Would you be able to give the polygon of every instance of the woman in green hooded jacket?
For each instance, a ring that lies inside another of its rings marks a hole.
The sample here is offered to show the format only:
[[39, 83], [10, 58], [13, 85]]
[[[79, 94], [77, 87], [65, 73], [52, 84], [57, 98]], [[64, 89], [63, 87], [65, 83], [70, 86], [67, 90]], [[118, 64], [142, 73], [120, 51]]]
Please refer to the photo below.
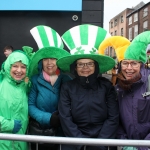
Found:
[[[28, 82], [27, 72], [29, 63], [29, 60], [25, 53], [22, 51], [17, 50], [10, 54], [8, 58], [6, 60], [4, 64], [4, 68], [2, 72], [1, 70], [0, 77], [0, 133], [5, 133], [12, 134], [10, 133], [17, 134], [25, 134], [27, 129], [28, 121], [28, 100], [27, 96]], [[27, 150], [28, 148], [27, 142], [16, 141], [8, 140], [0, 140], [0, 150]]]

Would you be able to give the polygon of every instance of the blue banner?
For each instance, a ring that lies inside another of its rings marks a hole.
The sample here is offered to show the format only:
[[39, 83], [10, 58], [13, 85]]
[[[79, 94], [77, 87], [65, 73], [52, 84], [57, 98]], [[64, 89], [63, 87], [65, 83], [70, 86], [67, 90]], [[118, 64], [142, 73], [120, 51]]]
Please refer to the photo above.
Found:
[[41, 10], [46, 11], [44, 10], [59, 11], [82, 11], [82, 0], [0, 0], [0, 11], [7, 10]]

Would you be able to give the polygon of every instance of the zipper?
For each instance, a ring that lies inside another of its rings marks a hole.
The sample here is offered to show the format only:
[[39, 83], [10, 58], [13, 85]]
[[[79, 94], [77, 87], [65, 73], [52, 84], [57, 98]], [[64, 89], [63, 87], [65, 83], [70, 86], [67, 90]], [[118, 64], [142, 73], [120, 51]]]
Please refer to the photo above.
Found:
[[89, 83], [89, 81], [87, 77], [86, 83]]

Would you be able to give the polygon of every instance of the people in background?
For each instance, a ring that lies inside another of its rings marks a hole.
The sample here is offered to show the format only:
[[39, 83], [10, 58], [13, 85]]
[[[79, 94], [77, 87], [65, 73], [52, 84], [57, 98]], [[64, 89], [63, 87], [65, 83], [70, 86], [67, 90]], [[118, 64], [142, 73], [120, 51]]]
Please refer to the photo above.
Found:
[[10, 45], [6, 46], [5, 46], [3, 50], [4, 52], [4, 54], [7, 58], [13, 51], [13, 47]]
[[[4, 66], [4, 70], [6, 71], [1, 71], [0, 76], [0, 133], [25, 134], [27, 129], [28, 123], [28, 100], [27, 93], [29, 85], [28, 74], [28, 68], [29, 62], [28, 58], [24, 52], [20, 51], [16, 51], [12, 53], [11, 53], [6, 60]], [[3, 150], [11, 150], [9, 149], [16, 150], [28, 150], [28, 147], [27, 142], [16, 141], [12, 140], [0, 140], [0, 149]]]
[[[3, 50], [4, 54], [6, 57], [7, 58], [13, 51], [13, 47], [10, 45], [6, 46], [5, 46]], [[5, 69], [4, 68], [4, 61], [1, 65], [1, 70]]]
[[[31, 33], [35, 39], [39, 47], [39, 49], [34, 55], [32, 58], [30, 65], [30, 74], [32, 84], [30, 93], [29, 94], [29, 111], [30, 119], [31, 119], [38, 123], [41, 128], [37, 130], [41, 130], [43, 137], [44, 135], [49, 136], [53, 136], [47, 132], [50, 129], [54, 128], [58, 131], [57, 132], [54, 136], [64, 136], [61, 126], [59, 118], [58, 106], [58, 102], [59, 98], [61, 85], [65, 82], [72, 79], [67, 75], [63, 74], [59, 68], [57, 67], [56, 62], [61, 57], [70, 55], [67, 51], [63, 49], [63, 44], [60, 37], [56, 31], [49, 27], [45, 26], [37, 26], [32, 29], [31, 28]], [[38, 145], [38, 150], [57, 150], [58, 145], [56, 144], [50, 144], [42, 143]], [[31, 149], [33, 150], [37, 149], [35, 143], [31, 143]], [[35, 135], [38, 134], [32, 131], [28, 131]], [[38, 42], [37, 39], [42, 39]], [[40, 45], [42, 42], [44, 45]], [[43, 32], [44, 34], [46, 36], [43, 36]], [[51, 36], [49, 38], [49, 35], [53, 35]], [[30, 123], [29, 125], [29, 130], [30, 128]]]
[[[62, 126], [64, 132], [67, 137], [88, 138], [100, 138], [111, 139], [115, 138], [119, 122], [119, 114], [117, 97], [116, 92], [114, 88], [109, 80], [103, 77], [98, 77], [99, 73], [103, 73], [111, 69], [115, 66], [115, 61], [110, 57], [97, 54], [97, 50], [98, 46], [106, 36], [106, 31], [99, 27], [92, 25], [87, 24], [85, 25], [81, 25], [74, 27], [67, 31], [63, 34], [62, 38], [70, 50], [71, 55], [60, 59], [57, 62], [58, 67], [64, 71], [73, 73], [72, 74], [76, 77], [72, 80], [67, 82], [62, 85], [60, 94], [59, 107], [58, 105], [60, 119]], [[86, 147], [83, 145], [62, 145], [62, 150], [82, 150]], [[86, 149], [89, 150], [107, 150], [108, 146], [87, 146]]]

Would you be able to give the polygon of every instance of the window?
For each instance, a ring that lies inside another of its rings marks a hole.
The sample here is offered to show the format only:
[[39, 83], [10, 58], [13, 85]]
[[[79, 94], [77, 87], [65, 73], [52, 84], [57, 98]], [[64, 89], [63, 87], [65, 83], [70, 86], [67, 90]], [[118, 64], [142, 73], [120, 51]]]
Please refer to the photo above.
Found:
[[148, 8], [145, 8], [143, 11], [143, 17], [146, 17], [148, 14]]
[[121, 23], [123, 23], [123, 16], [121, 16]]
[[121, 36], [123, 36], [123, 28], [121, 28]]
[[111, 32], [111, 36], [113, 36], [113, 32]]
[[117, 19], [115, 19], [114, 25], [117, 26]]
[[138, 13], [135, 13], [134, 16], [134, 22], [138, 21]]
[[114, 51], [114, 57], [116, 57], [116, 53]]
[[148, 28], [148, 21], [144, 21], [146, 22], [143, 22], [143, 31], [146, 31]]
[[108, 48], [106, 48], [105, 53], [105, 55], [108, 55]]
[[115, 30], [115, 35], [117, 35], [117, 30]]
[[114, 49], [113, 50], [113, 54], [114, 56], [112, 57], [116, 57], [116, 53]]
[[132, 28], [129, 28], [129, 39], [131, 42], [132, 38]]
[[133, 16], [129, 17], [129, 25], [132, 24], [132, 17]]
[[134, 28], [134, 36], [135, 38], [138, 34], [138, 25], [135, 25]]
[[112, 47], [110, 47], [110, 55], [108, 56], [112, 56]]
[[113, 22], [111, 22], [111, 28], [113, 28]]

